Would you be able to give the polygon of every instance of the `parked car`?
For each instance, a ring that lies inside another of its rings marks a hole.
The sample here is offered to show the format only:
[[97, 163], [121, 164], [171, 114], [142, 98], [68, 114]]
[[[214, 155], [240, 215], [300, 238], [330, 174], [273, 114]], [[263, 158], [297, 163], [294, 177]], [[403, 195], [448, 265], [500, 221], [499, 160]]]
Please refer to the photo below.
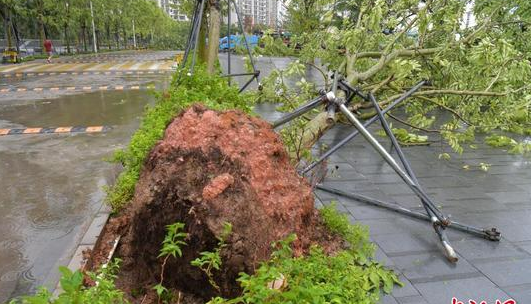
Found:
[[[228, 36], [227, 36], [220, 38], [219, 45], [219, 50], [222, 51], [234, 50], [237, 47], [245, 47], [245, 40], [243, 40], [243, 36], [241, 35], [231, 35], [230, 47], [229, 45]], [[258, 45], [259, 37], [256, 35], [245, 35], [248, 44], [251, 49], [257, 46]]]

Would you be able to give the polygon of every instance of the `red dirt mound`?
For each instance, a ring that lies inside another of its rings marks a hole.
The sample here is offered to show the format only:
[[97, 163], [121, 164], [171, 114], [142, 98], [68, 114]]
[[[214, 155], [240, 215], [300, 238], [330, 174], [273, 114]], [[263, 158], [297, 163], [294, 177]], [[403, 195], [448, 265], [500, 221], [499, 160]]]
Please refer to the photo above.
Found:
[[[294, 233], [299, 237], [293, 245], [295, 254], [304, 254], [312, 244], [318, 243], [330, 252], [337, 250], [341, 242], [329, 234], [323, 226], [315, 209], [312, 190], [307, 182], [296, 173], [280, 139], [268, 123], [238, 111], [215, 112], [196, 105], [176, 117], [166, 130], [164, 138], [154, 147], [144, 165], [132, 204], [121, 218], [113, 220], [123, 228], [121, 244], [116, 253], [124, 261], [116, 284], [130, 295], [148, 292], [160, 279], [162, 257], [157, 259], [165, 233], [165, 226], [177, 222], [183, 222], [188, 235], [182, 258], [169, 258], [165, 268], [163, 285], [206, 300], [218, 294], [202, 271], [189, 263], [203, 251], [211, 251], [215, 248], [225, 222], [232, 223], [232, 231], [221, 252], [222, 264], [220, 271], [214, 271], [214, 279], [220, 288], [222, 296], [230, 297], [238, 294], [240, 290], [236, 280], [240, 272], [253, 273], [260, 262], [269, 259], [271, 252], [271, 243]], [[151, 293], [143, 303], [155, 300]]]

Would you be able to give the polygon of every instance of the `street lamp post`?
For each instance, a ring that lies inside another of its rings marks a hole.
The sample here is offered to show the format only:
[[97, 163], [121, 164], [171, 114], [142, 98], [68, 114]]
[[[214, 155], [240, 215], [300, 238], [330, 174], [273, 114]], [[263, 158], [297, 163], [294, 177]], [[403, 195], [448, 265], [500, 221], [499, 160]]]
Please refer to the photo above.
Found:
[[135, 25], [135, 21], [136, 20], [132, 19], [132, 23], [133, 39], [133, 46], [135, 50], [137, 47], [136, 40]]
[[97, 53], [97, 49], [96, 34], [95, 28], [94, 15], [92, 1], [90, 1], [90, 6], [92, 22], [93, 46], [94, 53]]

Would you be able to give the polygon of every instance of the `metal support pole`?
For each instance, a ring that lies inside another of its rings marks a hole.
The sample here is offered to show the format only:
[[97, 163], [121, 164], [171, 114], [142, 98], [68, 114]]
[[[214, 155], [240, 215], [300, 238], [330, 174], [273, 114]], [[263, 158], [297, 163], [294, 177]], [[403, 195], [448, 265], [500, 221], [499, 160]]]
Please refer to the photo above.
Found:
[[194, 11], [192, 17], [190, 21], [190, 31], [189, 31], [185, 50], [181, 64], [181, 69], [184, 67], [187, 61], [191, 48], [193, 33], [195, 30], [195, 25], [197, 17], [197, 13], [199, 5], [199, 2], [195, 2]]
[[372, 93], [369, 93], [369, 98], [374, 106], [383, 128], [388, 137], [390, 138], [392, 145], [391, 150], [393, 146], [407, 174], [409, 175], [416, 185], [416, 189], [423, 194], [421, 198], [422, 203], [426, 210], [429, 215], [437, 215], [438, 219], [443, 221], [443, 224], [447, 222], [447, 219], [442, 213], [435, 205], [423, 190], [420, 186], [419, 182], [415, 175], [398, 142], [385, 118], [379, 105]]
[[[405, 172], [402, 169], [395, 160], [381, 145], [344, 104], [340, 104], [339, 109], [356, 128], [362, 135], [375, 149], [412, 190], [414, 193], [422, 199], [426, 199], [425, 195], [419, 188], [411, 177]], [[444, 232], [444, 229], [441, 225], [444, 219], [438, 217], [436, 213], [428, 212], [435, 229], [443, 245], [448, 259], [452, 262], [457, 262], [458, 258], [454, 250], [451, 246]]]
[[258, 77], [258, 76], [259, 75], [255, 74], [240, 88], [239, 93], [243, 92], [247, 87], [254, 79]]
[[200, 6], [197, 24], [195, 27], [195, 34], [193, 46], [193, 50], [192, 63], [190, 69], [190, 73], [193, 73], [194, 68], [196, 60], [197, 47], [199, 36], [202, 19], [205, 4], [206, 0], [200, 0]]
[[[359, 130], [356, 130], [342, 140], [337, 144], [328, 150], [317, 160], [312, 163], [302, 170], [301, 175], [306, 173], [322, 162], [335, 152], [342, 147], [359, 134]], [[427, 81], [423, 80], [418, 83], [408, 91], [404, 94], [391, 103], [383, 112], [385, 114], [421, 88]], [[372, 118], [366, 121], [362, 126], [367, 127], [379, 119], [377, 116], [373, 116]], [[362, 94], [353, 88], [349, 87], [356, 91], [357, 96], [358, 95]], [[338, 82], [343, 85], [343, 80]]]
[[[234, 0], [230, 0], [228, 1], [232, 1], [234, 6], [238, 22], [239, 27], [243, 37], [246, 48], [253, 71], [257, 72], [255, 65], [248, 42], [246, 38], [245, 33], [240, 15], [238, 8]], [[257, 83], [259, 83], [258, 76], [256, 76]], [[230, 10], [229, 13], [230, 15]]]
[[227, 0], [228, 4], [228, 23], [227, 28], [228, 36], [228, 75], [229, 73], [228, 81], [229, 87], [231, 84], [231, 75], [230, 77], [231, 71], [231, 25], [231, 0]]
[[[322, 185], [317, 183], [316, 188], [330, 193], [353, 199], [360, 202], [369, 204], [380, 207], [405, 215], [430, 222], [432, 221], [429, 216], [425, 214], [407, 209], [397, 204], [383, 201], [362, 195], [343, 191]], [[482, 229], [457, 222], [452, 221], [448, 228], [468, 233], [493, 241], [500, 241], [500, 233], [495, 228], [489, 229]]]
[[278, 120], [272, 123], [273, 128], [275, 128], [288, 122], [298, 117], [315, 108], [325, 101], [329, 100], [329, 97], [332, 97], [333, 93], [329, 91], [328, 95], [323, 95], [316, 98], [312, 100], [306, 104], [298, 108], [292, 112], [284, 116]]

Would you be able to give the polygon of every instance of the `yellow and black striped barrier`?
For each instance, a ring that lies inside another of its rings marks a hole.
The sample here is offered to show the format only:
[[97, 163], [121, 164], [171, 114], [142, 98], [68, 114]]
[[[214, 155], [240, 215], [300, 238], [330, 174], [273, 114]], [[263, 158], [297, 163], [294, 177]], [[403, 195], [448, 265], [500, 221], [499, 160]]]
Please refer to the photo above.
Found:
[[17, 88], [13, 87], [0, 89], [0, 95], [3, 93], [18, 92], [16, 93], [29, 92], [43, 92], [50, 91], [48, 92], [69, 91], [113, 91], [136, 90], [149, 90], [157, 88], [152, 84], [148, 85], [124, 85], [102, 86], [79, 86], [57, 87], [53, 87], [45, 88], [39, 87], [31, 88], [21, 87]]
[[66, 60], [64, 59], [54, 60], [53, 63], [58, 64], [63, 64], [68, 63], [75, 64], [96, 63], [100, 64], [107, 63], [123, 63], [134, 60], [136, 62], [147, 62], [168, 63], [174, 61], [173, 59], [163, 59], [163, 60], [156, 58], [139, 58], [141, 59], [135, 58], [119, 58], [117, 59], [108, 59], [110, 60], [103, 59], [105, 60], [99, 59], [92, 59], [72, 60], [74, 59]]
[[78, 133], [100, 133], [109, 131], [111, 128], [107, 126], [90, 126], [86, 127], [78, 126], [72, 126], [68, 127], [60, 127], [38, 128], [22, 128], [0, 129], [0, 136], [15, 135], [40, 134]]

